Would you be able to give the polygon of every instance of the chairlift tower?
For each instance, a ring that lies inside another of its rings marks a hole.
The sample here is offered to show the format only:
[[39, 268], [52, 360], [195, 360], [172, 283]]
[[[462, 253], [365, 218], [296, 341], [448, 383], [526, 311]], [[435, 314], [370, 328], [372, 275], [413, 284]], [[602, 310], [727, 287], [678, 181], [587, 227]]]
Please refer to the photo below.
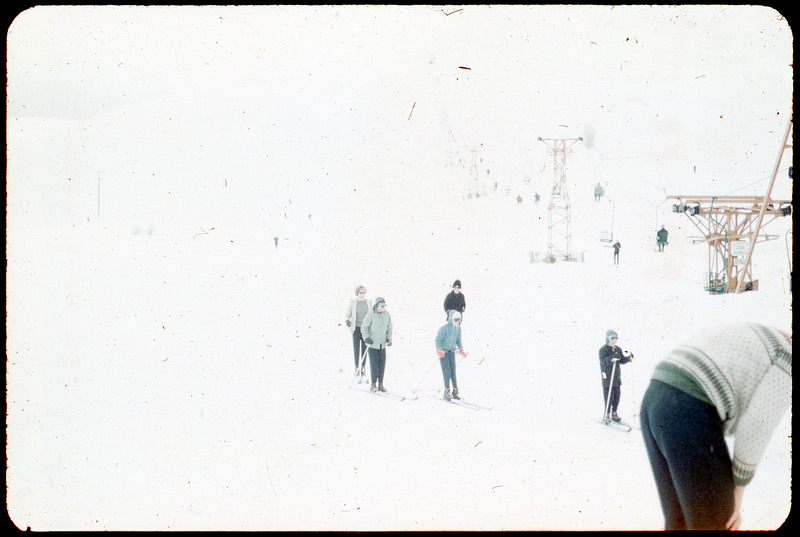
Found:
[[548, 148], [549, 153], [553, 154], [553, 184], [548, 211], [548, 261], [553, 263], [556, 259], [573, 260], [571, 249], [571, 206], [566, 181], [566, 167], [567, 155], [572, 152], [572, 146], [583, 139], [582, 137], [565, 139], [542, 138], [538, 137], [538, 141], [543, 142]]
[[758, 282], [752, 275], [752, 254], [756, 243], [777, 239], [780, 235], [770, 235], [762, 232], [765, 225], [778, 218], [792, 215], [792, 200], [772, 200], [771, 194], [785, 148], [793, 147], [788, 142], [792, 127], [791, 119], [786, 130], [767, 191], [764, 196], [666, 196], [676, 201], [672, 208], [673, 212], [685, 214], [702, 234], [702, 237], [688, 237], [694, 243], [706, 242], [708, 246], [708, 270], [704, 289], [713, 295], [732, 292], [740, 293], [745, 290], [757, 290]]
[[469, 185], [468, 198], [479, 197], [486, 192], [481, 189], [480, 171], [482, 160], [480, 153], [480, 147], [470, 147], [471, 155], [471, 162], [469, 174]]

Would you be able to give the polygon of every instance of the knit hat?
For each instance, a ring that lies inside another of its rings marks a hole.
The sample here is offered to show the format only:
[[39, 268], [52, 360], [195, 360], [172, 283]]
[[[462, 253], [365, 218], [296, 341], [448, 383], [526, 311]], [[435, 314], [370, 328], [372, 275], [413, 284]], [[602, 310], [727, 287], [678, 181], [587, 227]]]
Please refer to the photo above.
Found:
[[381, 297], [377, 297], [379, 298], [376, 298], [373, 308], [373, 309], [377, 309], [378, 306], [381, 305], [385, 306], [386, 304], [385, 299]]
[[617, 338], [618, 336], [617, 332], [612, 329], [609, 329], [606, 333], [606, 342], [608, 342], [613, 336], [613, 338]]
[[456, 279], [452, 286], [453, 287], [457, 287], [461, 288], [462, 287], [461, 282], [459, 279]]

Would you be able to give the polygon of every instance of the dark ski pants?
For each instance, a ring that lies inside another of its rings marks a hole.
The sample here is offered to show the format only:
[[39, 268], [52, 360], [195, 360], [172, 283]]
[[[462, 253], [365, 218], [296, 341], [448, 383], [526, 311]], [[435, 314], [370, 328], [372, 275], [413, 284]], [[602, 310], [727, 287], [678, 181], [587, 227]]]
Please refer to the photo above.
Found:
[[[608, 384], [603, 384], [604, 406], [604, 412], [608, 401], [608, 412], [617, 412], [621, 396], [621, 385], [616, 385], [610, 388]], [[611, 398], [609, 403], [609, 389]]]
[[456, 366], [455, 351], [446, 351], [444, 357], [439, 359], [442, 371], [445, 389], [449, 389], [452, 382], [452, 388], [457, 390], [456, 371]]
[[731, 461], [724, 437], [723, 426], [715, 407], [657, 380], [651, 380], [642, 402], [640, 421], [644, 441], [654, 476], [664, 516], [666, 530], [722, 530], [733, 511], [733, 478]]
[[370, 368], [371, 380], [374, 385], [377, 382], [381, 384], [383, 383], [384, 374], [386, 362], [386, 348], [378, 349], [370, 348], [368, 349], [370, 364]]
[[354, 356], [355, 364], [355, 368], [358, 369], [360, 368], [360, 360], [363, 355], [366, 348], [366, 343], [365, 343], [359, 326], [356, 326], [354, 331], [352, 335], [353, 339]]

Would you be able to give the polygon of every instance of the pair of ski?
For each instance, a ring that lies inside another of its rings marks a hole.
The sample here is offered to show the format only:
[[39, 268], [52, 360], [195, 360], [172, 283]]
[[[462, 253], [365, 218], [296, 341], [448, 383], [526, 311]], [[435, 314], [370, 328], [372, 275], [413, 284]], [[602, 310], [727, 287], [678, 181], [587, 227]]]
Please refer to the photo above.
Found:
[[630, 432], [633, 427], [621, 420], [613, 420], [610, 411], [610, 402], [613, 386], [613, 382], [618, 362], [614, 362], [612, 369], [612, 373], [609, 385], [608, 395], [604, 411], [603, 418], [599, 422], [605, 425], [624, 432]]
[[[406, 395], [394, 392], [377, 390], [373, 391], [369, 388], [365, 389], [351, 385], [351, 388], [356, 389], [365, 393], [369, 393], [383, 397], [400, 401], [413, 400], [418, 398], [417, 394], [410, 395]], [[357, 374], [358, 379], [357, 383], [360, 385], [365, 383], [369, 385], [370, 381], [366, 378], [365, 371], [365, 365], [367, 353], [367, 349], [365, 349], [360, 362], [360, 367]]]
[[418, 399], [418, 394], [407, 395], [391, 391], [372, 390], [368, 387], [362, 387], [358, 385], [351, 385], [351, 388], [361, 392], [382, 397], [399, 401], [414, 400]]
[[364, 382], [368, 382], [366, 378], [365, 369], [366, 358], [368, 353], [368, 349], [366, 347], [361, 357], [359, 367], [356, 371], [356, 375], [358, 376], [358, 383], [360, 384]]
[[473, 410], [491, 410], [492, 407], [480, 405], [469, 401], [467, 401], [461, 398], [457, 399], [453, 398], [449, 399], [444, 398], [440, 399], [445, 402], [450, 403], [466, 408]]

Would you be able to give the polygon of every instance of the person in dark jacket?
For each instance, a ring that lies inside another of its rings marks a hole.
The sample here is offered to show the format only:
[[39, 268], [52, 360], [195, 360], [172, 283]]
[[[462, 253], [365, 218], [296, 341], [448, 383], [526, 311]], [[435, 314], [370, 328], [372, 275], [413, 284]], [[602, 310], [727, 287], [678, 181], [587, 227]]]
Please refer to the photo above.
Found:
[[669, 236], [668, 230], [665, 229], [665, 226], [662, 225], [661, 229], [657, 231], [657, 244], [659, 252], [663, 252], [666, 245], [668, 245], [668, 234]]
[[621, 247], [620, 241], [616, 241], [613, 245], [614, 253], [613, 257], [614, 261], [614, 265], [617, 266], [619, 265], [619, 254]]
[[463, 319], [463, 313], [466, 307], [465, 298], [461, 290], [461, 282], [457, 278], [452, 286], [452, 290], [446, 297], [444, 301], [444, 310], [448, 318], [449, 323], [449, 311], [454, 310], [462, 314], [462, 321]]
[[608, 419], [609, 413], [611, 419], [617, 422], [622, 421], [617, 412], [621, 394], [621, 372], [618, 366], [620, 364], [629, 363], [633, 358], [633, 354], [627, 351], [624, 351], [617, 345], [618, 335], [613, 329], [606, 332], [606, 344], [599, 349], [599, 358], [604, 399], [604, 420]]

